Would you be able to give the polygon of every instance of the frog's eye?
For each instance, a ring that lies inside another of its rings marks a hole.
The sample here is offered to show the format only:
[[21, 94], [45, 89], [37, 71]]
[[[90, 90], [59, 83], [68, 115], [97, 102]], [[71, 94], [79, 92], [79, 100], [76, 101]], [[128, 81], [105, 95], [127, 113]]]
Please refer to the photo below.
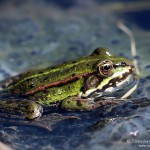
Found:
[[122, 66], [126, 66], [128, 64], [125, 62], [121, 62], [121, 64]]
[[106, 61], [101, 62], [98, 66], [100, 74], [100, 75], [105, 76], [107, 77], [112, 75], [114, 72], [113, 64], [112, 61], [108, 60], [104, 60]]

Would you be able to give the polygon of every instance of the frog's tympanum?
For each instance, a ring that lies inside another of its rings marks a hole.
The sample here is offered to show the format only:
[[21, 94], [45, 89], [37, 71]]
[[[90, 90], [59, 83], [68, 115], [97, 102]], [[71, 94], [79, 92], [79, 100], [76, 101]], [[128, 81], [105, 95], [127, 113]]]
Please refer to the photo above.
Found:
[[42, 112], [42, 105], [51, 106], [55, 106], [65, 110], [75, 110], [79, 111], [96, 109], [96, 108], [100, 107], [101, 103], [107, 99], [114, 97], [116, 99], [123, 99], [128, 97], [136, 89], [138, 80], [135, 72], [135, 68], [131, 61], [125, 58], [112, 55], [106, 48], [96, 48], [91, 55], [83, 57], [77, 60], [64, 63], [56, 66], [24, 73], [12, 78], [11, 80], [2, 83], [1, 98], [0, 104], [0, 108], [12, 112], [21, 112], [25, 114], [28, 119], [33, 119], [40, 116]]

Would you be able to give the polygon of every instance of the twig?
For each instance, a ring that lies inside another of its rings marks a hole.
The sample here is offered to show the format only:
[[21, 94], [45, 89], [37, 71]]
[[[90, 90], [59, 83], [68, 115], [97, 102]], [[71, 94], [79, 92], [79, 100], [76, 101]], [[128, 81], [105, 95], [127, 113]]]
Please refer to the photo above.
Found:
[[120, 29], [128, 35], [130, 39], [131, 45], [131, 53], [133, 57], [133, 63], [136, 69], [136, 72], [139, 76], [140, 73], [138, 65], [138, 62], [136, 56], [137, 56], [136, 49], [135, 39], [133, 34], [131, 30], [121, 22], [118, 23], [118, 28]]

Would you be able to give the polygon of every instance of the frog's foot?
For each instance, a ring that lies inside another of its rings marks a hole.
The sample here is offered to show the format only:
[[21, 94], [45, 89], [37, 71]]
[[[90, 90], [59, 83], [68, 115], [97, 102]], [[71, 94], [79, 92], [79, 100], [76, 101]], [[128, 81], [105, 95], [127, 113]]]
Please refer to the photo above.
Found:
[[71, 111], [73, 110], [84, 111], [93, 110], [99, 108], [101, 108], [103, 106], [113, 104], [117, 104], [119, 103], [115, 100], [111, 99], [104, 99], [97, 101], [92, 100], [94, 99], [85, 99], [77, 97], [68, 97], [68, 98], [63, 100], [60, 105], [61, 108], [65, 110]]
[[26, 119], [32, 120], [38, 118], [42, 115], [43, 110], [42, 106], [33, 101], [31, 101], [27, 99], [23, 100], [6, 100], [0, 101], [0, 109], [5, 112], [7, 112], [11, 114], [18, 113], [24, 114]]
[[26, 109], [24, 113], [25, 114], [25, 118], [31, 120], [36, 119], [42, 116], [43, 111], [43, 107], [42, 106], [38, 104], [33, 101], [31, 101], [27, 103], [25, 107], [26, 107]]

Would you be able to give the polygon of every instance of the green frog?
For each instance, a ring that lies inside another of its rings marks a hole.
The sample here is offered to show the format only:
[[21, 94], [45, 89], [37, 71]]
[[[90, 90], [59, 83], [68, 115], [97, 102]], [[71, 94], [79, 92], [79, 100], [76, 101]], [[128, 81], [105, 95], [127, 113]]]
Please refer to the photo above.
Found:
[[118, 56], [112, 55], [108, 49], [104, 48], [96, 48], [90, 56], [85, 56], [81, 58], [74, 61], [65, 62], [63, 64], [43, 69], [29, 71], [21, 74], [12, 78], [1, 83], [1, 94], [0, 109], [5, 110], [11, 113], [16, 112], [20, 112], [25, 114], [26, 118], [30, 119], [34, 119], [41, 116], [43, 110], [43, 106], [52, 106], [69, 111], [84, 111], [96, 109], [111, 102], [110, 98], [111, 99], [122, 99], [126, 98], [131, 95], [136, 88], [138, 83], [138, 80], [133, 63], [129, 60], [125, 58]]

